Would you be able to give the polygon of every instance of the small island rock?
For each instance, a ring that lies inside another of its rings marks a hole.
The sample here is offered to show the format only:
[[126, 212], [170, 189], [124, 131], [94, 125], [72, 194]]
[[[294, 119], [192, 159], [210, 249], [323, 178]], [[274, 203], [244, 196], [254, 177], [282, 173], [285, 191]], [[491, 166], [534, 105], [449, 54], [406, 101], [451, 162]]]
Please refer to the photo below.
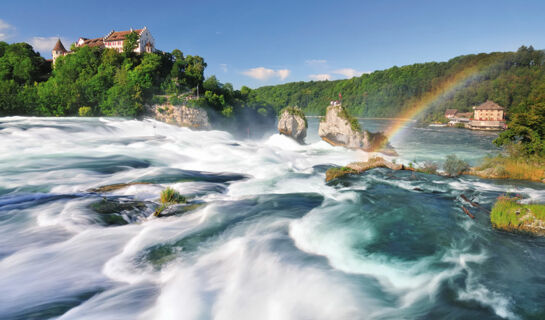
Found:
[[365, 151], [378, 151], [390, 155], [397, 155], [393, 149], [388, 145], [386, 136], [379, 132], [377, 134], [362, 130], [356, 118], [350, 116], [347, 110], [337, 101], [332, 101], [326, 110], [326, 117], [320, 122], [318, 135], [325, 141], [335, 146], [342, 146], [354, 149], [361, 149]]
[[304, 114], [300, 108], [296, 107], [285, 107], [280, 113], [278, 124], [278, 130], [280, 133], [291, 137], [300, 143], [303, 143], [307, 133], [307, 122]]

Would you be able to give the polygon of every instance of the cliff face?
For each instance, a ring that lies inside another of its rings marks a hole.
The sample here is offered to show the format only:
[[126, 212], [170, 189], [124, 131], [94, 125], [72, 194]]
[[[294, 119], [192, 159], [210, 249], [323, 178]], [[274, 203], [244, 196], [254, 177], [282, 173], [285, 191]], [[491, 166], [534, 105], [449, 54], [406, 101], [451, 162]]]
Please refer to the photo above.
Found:
[[344, 111], [342, 105], [332, 105], [327, 108], [326, 112], [325, 121], [321, 121], [319, 125], [319, 135], [322, 139], [331, 144], [334, 145], [344, 146], [350, 148], [357, 148], [366, 149], [370, 147], [368, 134], [366, 132], [362, 132], [353, 127], [349, 120], [343, 114]]
[[168, 104], [164, 105], [154, 105], [149, 108], [150, 114], [157, 120], [167, 123], [200, 130], [207, 130], [211, 129], [211, 125], [210, 125], [207, 112], [205, 110], [198, 108], [193, 108], [185, 106], [175, 106]]
[[281, 114], [279, 119], [278, 126], [278, 130], [280, 133], [291, 137], [300, 143], [304, 143], [304, 138], [306, 137], [307, 129], [306, 121], [304, 115], [300, 109], [296, 108], [286, 108]]
[[332, 104], [327, 109], [325, 119], [319, 123], [319, 136], [325, 141], [336, 146], [342, 146], [354, 149], [360, 149], [371, 152], [379, 152], [388, 155], [397, 156], [396, 151], [389, 145], [387, 137], [381, 132], [373, 133], [366, 130], [361, 130], [356, 119], [350, 116], [344, 108], [339, 104]]

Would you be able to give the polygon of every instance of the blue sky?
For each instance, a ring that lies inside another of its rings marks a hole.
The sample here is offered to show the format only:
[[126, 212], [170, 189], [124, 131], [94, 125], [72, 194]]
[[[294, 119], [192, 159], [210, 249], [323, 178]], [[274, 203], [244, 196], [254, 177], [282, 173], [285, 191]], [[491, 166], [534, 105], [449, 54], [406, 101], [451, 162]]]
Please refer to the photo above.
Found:
[[545, 1], [477, 1], [396, 1], [392, 0], [360, 1], [213, 1], [209, 0], [177, 1], [67, 1], [43, 0], [29, 1], [18, 0], [0, 2], [0, 40], [11, 42], [31, 42], [45, 57], [50, 58], [50, 48], [58, 35], [67, 46], [79, 37], [100, 37], [113, 29], [122, 30], [147, 26], [156, 40], [156, 47], [166, 52], [178, 48], [185, 54], [200, 55], [208, 62], [207, 76], [214, 74], [223, 82], [230, 82], [237, 88], [243, 85], [254, 87], [287, 82], [345, 78], [371, 71], [420, 62], [444, 61], [458, 55], [483, 52], [516, 50], [520, 45], [531, 45], [539, 49], [545, 49]]

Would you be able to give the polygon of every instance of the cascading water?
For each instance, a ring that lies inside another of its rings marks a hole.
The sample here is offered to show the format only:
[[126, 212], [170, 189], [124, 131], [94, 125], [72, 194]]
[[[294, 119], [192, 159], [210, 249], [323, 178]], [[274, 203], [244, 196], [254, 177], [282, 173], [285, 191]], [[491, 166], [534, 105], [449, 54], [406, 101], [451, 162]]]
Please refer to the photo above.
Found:
[[[545, 261], [545, 240], [492, 230], [486, 212], [475, 212], [476, 220], [470, 220], [460, 209], [462, 193], [489, 209], [499, 195], [514, 191], [534, 201], [545, 202], [545, 188], [539, 184], [509, 181], [489, 181], [466, 176], [453, 179], [424, 174], [378, 169], [331, 184], [324, 183], [326, 168], [368, 158], [367, 153], [329, 146], [316, 136], [317, 121], [309, 121], [308, 145], [302, 145], [277, 134], [258, 140], [239, 141], [224, 131], [197, 132], [149, 120], [0, 117], [0, 319], [322, 319], [481, 318], [545, 318], [545, 278], [540, 267]], [[487, 154], [498, 151], [490, 145], [495, 135], [446, 128], [434, 129], [408, 126], [399, 141], [392, 141], [403, 162], [439, 161], [452, 152], [474, 163]], [[186, 213], [161, 218], [153, 217], [160, 191], [170, 185], [196, 205]], [[99, 186], [136, 182], [110, 191], [96, 191]], [[386, 126], [385, 122], [369, 121], [362, 125], [373, 130]]]

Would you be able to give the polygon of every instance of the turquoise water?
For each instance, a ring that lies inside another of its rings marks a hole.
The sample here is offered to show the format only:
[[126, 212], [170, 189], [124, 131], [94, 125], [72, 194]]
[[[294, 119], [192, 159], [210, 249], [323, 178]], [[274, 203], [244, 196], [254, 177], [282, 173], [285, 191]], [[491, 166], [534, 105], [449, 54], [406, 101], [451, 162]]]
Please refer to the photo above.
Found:
[[[497, 197], [507, 192], [523, 194], [527, 201], [545, 202], [545, 188], [540, 184], [509, 181], [491, 181], [468, 177], [452, 178], [377, 169], [325, 185], [324, 181], [326, 168], [368, 158], [367, 153], [330, 146], [316, 136], [318, 121], [309, 121], [308, 144], [303, 146], [275, 133], [260, 140], [238, 140], [224, 131], [195, 132], [150, 120], [51, 118], [16, 118], [0, 118], [0, 319], [444, 319], [544, 319], [545, 277], [540, 267], [545, 261], [545, 239], [507, 233], [491, 229], [487, 212]], [[441, 161], [451, 152], [475, 164], [486, 154], [499, 152], [491, 144], [495, 134], [445, 128], [420, 128], [409, 125], [392, 142], [402, 162]], [[167, 217], [153, 217], [160, 191], [169, 185], [188, 197], [192, 206]], [[484, 206], [484, 210], [471, 209], [477, 219], [471, 220], [462, 211], [462, 194]], [[103, 185], [146, 181], [108, 192], [92, 190]], [[385, 121], [363, 121], [362, 127], [375, 131], [389, 124]]]

